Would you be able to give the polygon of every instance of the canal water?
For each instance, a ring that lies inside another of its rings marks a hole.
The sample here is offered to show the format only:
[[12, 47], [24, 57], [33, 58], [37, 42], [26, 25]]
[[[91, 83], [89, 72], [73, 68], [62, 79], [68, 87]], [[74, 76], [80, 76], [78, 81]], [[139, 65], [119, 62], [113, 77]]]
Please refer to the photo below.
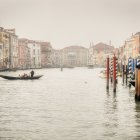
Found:
[[[106, 80], [99, 77], [99, 74], [102, 69], [98, 68], [93, 69], [81, 68], [76, 68], [72, 69], [63, 69], [63, 72], [59, 69], [41, 69], [35, 70], [35, 74], [41, 74], [45, 75], [39, 80], [17, 81], [13, 81], [7, 80], [0, 78], [0, 140], [125, 140], [123, 139], [132, 140], [140, 140], [140, 105], [134, 101], [134, 90], [133, 88], [129, 90], [126, 86], [122, 86], [122, 80], [123, 79], [119, 78], [117, 90], [116, 94], [113, 93], [112, 85], [110, 85], [110, 91], [106, 93]], [[24, 73], [29, 73], [29, 71], [19, 71], [15, 72], [4, 72], [0, 74], [13, 75], [18, 75]]]

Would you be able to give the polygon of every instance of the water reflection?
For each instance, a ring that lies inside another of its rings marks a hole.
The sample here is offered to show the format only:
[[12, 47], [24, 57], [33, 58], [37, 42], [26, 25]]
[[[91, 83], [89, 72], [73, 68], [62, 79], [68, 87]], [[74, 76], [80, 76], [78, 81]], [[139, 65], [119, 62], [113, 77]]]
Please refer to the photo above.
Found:
[[136, 129], [136, 139], [135, 137], [136, 140], [140, 139], [140, 103], [138, 102], [134, 102], [136, 103], [135, 106], [135, 110], [136, 112], [135, 117], [136, 121], [135, 125]]
[[111, 87], [110, 91], [107, 92], [107, 97], [104, 103], [105, 108], [104, 117], [105, 118], [104, 121], [103, 126], [105, 130], [104, 132], [104, 136], [107, 137], [115, 137], [117, 133], [118, 122], [118, 118], [117, 113], [118, 115], [117, 101], [117, 97], [115, 92], [111, 92], [112, 88]]

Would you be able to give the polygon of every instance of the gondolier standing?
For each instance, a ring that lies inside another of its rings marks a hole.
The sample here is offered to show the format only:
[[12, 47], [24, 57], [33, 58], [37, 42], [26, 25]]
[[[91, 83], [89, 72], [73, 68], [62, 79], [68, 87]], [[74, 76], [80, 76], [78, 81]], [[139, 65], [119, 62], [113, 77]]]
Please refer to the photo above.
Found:
[[33, 78], [34, 74], [34, 73], [33, 69], [30, 73], [31, 73], [31, 78]]

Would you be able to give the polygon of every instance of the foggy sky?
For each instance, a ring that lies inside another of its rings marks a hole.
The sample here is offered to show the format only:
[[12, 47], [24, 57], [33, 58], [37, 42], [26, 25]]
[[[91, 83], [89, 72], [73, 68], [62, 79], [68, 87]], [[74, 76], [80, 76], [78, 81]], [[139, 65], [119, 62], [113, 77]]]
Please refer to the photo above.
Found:
[[0, 26], [6, 28], [16, 28], [16, 34], [21, 38], [26, 38], [35, 40], [39, 40], [51, 42], [53, 48], [57, 49], [72, 45], [80, 45], [85, 47], [89, 47], [91, 40], [95, 44], [101, 42], [109, 44], [110, 41], [116, 47], [123, 45], [124, 41], [128, 38], [133, 34], [140, 31], [140, 0], [0, 0]]

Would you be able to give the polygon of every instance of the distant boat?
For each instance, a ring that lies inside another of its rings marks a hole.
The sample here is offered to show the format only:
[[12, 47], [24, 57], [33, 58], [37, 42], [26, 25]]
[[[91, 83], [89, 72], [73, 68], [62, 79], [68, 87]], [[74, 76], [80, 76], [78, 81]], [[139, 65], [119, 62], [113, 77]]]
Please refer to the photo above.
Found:
[[16, 71], [18, 69], [14, 68], [2, 68], [1, 67], [0, 72], [7, 71]]
[[31, 77], [30, 76], [24, 77], [16, 77], [12, 76], [0, 75], [0, 77], [1, 77], [8, 80], [32, 80], [41, 78], [43, 75], [38, 75]]
[[2, 68], [1, 67], [0, 72], [7, 71], [10, 69], [8, 68]]
[[102, 70], [101, 72], [100, 70], [99, 77], [102, 78], [106, 78], [107, 76], [107, 71], [106, 70]]
[[94, 65], [88, 65], [88, 69], [93, 69], [94, 67]]
[[67, 65], [69, 66], [66, 66], [66, 68], [73, 68], [75, 67], [71, 65]]

